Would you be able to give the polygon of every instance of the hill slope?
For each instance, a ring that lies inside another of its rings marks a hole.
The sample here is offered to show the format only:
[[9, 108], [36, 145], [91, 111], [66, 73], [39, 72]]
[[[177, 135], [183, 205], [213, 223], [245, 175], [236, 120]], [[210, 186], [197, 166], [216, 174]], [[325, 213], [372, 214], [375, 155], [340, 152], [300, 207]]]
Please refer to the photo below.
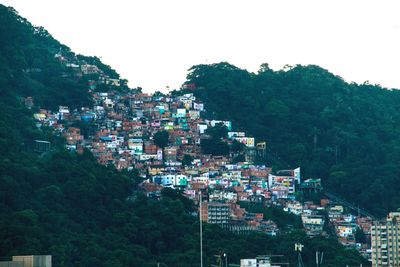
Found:
[[[66, 104], [73, 108], [91, 104], [87, 88], [88, 77], [80, 76], [71, 64], [78, 60], [93, 64], [113, 78], [119, 75], [95, 58], [76, 56], [65, 46], [58, 43], [44, 29], [35, 27], [17, 14], [14, 10], [0, 5], [0, 210], [0, 253], [1, 257], [22, 254], [53, 254], [54, 266], [155, 266], [158, 261], [167, 266], [198, 266], [198, 220], [191, 215], [193, 208], [192, 203], [175, 191], [164, 190], [160, 201], [149, 199], [136, 190], [138, 180], [134, 172], [117, 172], [112, 168], [98, 165], [89, 152], [78, 155], [58, 149], [42, 158], [32, 152], [31, 144], [34, 139], [53, 140], [57, 139], [44, 129], [37, 129], [32, 119], [33, 111], [24, 106], [24, 97], [33, 97], [36, 106], [52, 109]], [[214, 255], [223, 250], [229, 254], [231, 262], [238, 262], [240, 258], [253, 257], [258, 254], [278, 253], [288, 255], [290, 261], [294, 262], [296, 258], [292, 246], [298, 240], [307, 246], [304, 254], [306, 263], [313, 262], [313, 253], [317, 248], [326, 250], [326, 265], [333, 266], [366, 262], [353, 251], [346, 250], [334, 240], [321, 238], [308, 239], [304, 233], [294, 233], [277, 238], [257, 234], [241, 237], [211, 226], [206, 226], [204, 236], [206, 266], [214, 261]], [[67, 59], [69, 66], [60, 57], [54, 57], [61, 51]]]
[[321, 177], [326, 188], [330, 191], [341, 194], [351, 201], [370, 210], [379, 216], [385, 216], [388, 211], [395, 210], [400, 207], [400, 200], [398, 196], [400, 171], [399, 161], [400, 153], [400, 92], [396, 90], [386, 90], [378, 86], [349, 84], [342, 79], [317, 66], [298, 66], [279, 71], [273, 71], [265, 63], [257, 74], [247, 72], [227, 63], [220, 63], [211, 65], [200, 65], [192, 67], [188, 76], [188, 83], [194, 83], [202, 89], [196, 91], [196, 95], [204, 100], [210, 115], [225, 119], [233, 120], [241, 129], [245, 129], [259, 139], [267, 141], [269, 150], [268, 162], [284, 167], [300, 165], [305, 172], [306, 176]]

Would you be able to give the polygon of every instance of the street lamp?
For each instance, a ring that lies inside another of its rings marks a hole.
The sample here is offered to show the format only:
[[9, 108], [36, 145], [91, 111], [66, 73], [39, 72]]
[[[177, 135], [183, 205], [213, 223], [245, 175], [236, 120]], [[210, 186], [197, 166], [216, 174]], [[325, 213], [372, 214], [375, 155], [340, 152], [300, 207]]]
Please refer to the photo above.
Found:
[[228, 267], [227, 259], [227, 255], [225, 252], [223, 255], [225, 259], [225, 266]]

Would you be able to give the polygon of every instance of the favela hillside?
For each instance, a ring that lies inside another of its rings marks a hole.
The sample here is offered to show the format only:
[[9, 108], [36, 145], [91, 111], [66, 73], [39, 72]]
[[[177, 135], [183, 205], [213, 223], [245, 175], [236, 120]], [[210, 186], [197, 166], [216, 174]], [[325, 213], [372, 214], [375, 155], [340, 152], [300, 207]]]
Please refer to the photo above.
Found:
[[0, 266], [25, 267], [74, 267], [227, 266], [372, 266], [385, 266], [384, 262], [397, 267], [395, 257], [386, 260], [385, 256], [400, 248], [390, 244], [397, 236], [400, 200], [397, 195], [399, 168], [397, 162], [399, 145], [400, 93], [376, 85], [350, 83], [318, 66], [288, 66], [276, 72], [264, 64], [256, 74], [225, 62], [194, 66], [188, 70], [187, 81], [179, 88], [165, 92], [145, 93], [141, 87], [131, 88], [128, 81], [97, 57], [76, 54], [67, 46], [54, 39], [46, 29], [33, 25], [12, 8], [0, 5], [0, 227]]

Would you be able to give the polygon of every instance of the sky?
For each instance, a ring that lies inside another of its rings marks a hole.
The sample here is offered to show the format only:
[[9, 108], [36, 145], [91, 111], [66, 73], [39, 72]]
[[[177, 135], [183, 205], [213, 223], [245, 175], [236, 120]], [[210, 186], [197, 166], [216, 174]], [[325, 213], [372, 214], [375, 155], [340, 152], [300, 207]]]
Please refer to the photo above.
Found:
[[189, 68], [194, 65], [215, 63], [225, 61], [255, 73], [262, 63], [268, 63], [273, 70], [282, 69], [284, 65], [300, 65], [316, 64], [328, 70], [349, 82], [379, 84], [384, 87], [400, 89], [400, 78], [398, 64], [400, 60], [400, 2], [396, 0], [371, 1], [367, 0], [216, 0], [63, 0], [0, 0], [2, 4], [14, 7], [20, 15], [27, 18], [33, 25], [45, 27], [55, 38], [72, 49], [76, 53], [100, 57], [103, 62], [113, 67], [124, 78], [128, 79], [130, 87], [142, 87], [146, 92], [167, 91], [167, 86], [172, 89], [179, 88], [185, 80]]

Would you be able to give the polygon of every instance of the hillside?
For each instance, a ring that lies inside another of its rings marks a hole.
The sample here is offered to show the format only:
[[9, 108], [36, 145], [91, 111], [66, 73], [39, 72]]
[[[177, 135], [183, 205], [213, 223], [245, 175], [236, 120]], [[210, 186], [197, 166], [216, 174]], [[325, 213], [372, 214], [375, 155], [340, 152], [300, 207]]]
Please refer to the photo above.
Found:
[[[78, 266], [118, 267], [123, 266], [156, 266], [158, 261], [163, 266], [198, 266], [199, 256], [198, 218], [192, 215], [194, 204], [178, 192], [167, 189], [162, 191], [161, 201], [148, 198], [136, 188], [140, 181], [135, 171], [117, 171], [112, 167], [101, 166], [87, 150], [80, 155], [64, 150], [62, 138], [54, 135], [46, 128], [37, 129], [32, 114], [40, 108], [56, 110], [59, 105], [67, 105], [73, 109], [92, 105], [88, 86], [92, 79], [99, 79], [98, 75], [112, 79], [120, 77], [116, 72], [97, 58], [75, 55], [69, 48], [55, 40], [45, 29], [31, 25], [14, 10], [0, 5], [0, 229], [0, 257], [23, 254], [53, 254], [54, 265], [63, 267]], [[338, 244], [336, 240], [319, 237], [310, 239], [302, 232], [295, 232], [277, 237], [271, 237], [260, 234], [238, 236], [207, 224], [204, 231], [204, 243], [205, 267], [216, 260], [214, 255], [223, 250], [229, 254], [231, 262], [239, 262], [240, 258], [253, 257], [259, 254], [285, 254], [292, 263], [297, 259], [292, 247], [296, 241], [305, 244], [304, 261], [311, 265], [314, 260], [314, 252], [318, 249], [326, 251], [325, 266], [366, 263], [359, 254]], [[35, 139], [52, 141], [53, 150], [40, 156], [33, 151], [33, 143]], [[84, 73], [82, 67], [88, 65], [96, 69], [96, 73]], [[103, 82], [100, 89], [106, 90], [113, 86]]]
[[380, 216], [385, 216], [388, 211], [397, 210], [400, 206], [400, 200], [398, 196], [400, 168], [398, 164], [400, 153], [400, 92], [396, 90], [387, 90], [376, 85], [347, 83], [342, 79], [317, 66], [297, 66], [274, 72], [267, 64], [263, 64], [258, 73], [250, 73], [227, 63], [221, 63], [210, 65], [197, 65], [190, 69], [187, 83], [195, 83], [198, 89], [195, 94], [205, 101], [209, 115], [222, 119], [233, 120], [240, 128], [248, 131], [260, 141], [265, 140], [268, 145], [268, 156], [267, 163], [283, 167], [301, 166], [307, 177], [320, 177], [328, 191], [334, 192]]

